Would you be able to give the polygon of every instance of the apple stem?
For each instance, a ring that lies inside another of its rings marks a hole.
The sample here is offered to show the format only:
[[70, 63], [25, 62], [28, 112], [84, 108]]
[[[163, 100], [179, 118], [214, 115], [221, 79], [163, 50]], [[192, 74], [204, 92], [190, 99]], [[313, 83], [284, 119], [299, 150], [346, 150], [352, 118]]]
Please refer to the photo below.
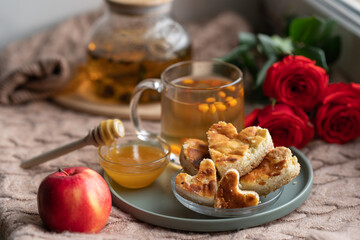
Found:
[[60, 168], [59, 167], [58, 172], [64, 173], [67, 177], [68, 176], [70, 175], [62, 169]]

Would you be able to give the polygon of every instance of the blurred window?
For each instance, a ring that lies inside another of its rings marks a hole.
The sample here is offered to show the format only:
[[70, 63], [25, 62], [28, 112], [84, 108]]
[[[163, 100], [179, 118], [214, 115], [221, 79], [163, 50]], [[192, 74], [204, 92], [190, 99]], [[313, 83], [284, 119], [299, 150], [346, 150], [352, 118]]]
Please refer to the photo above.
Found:
[[351, 31], [359, 37], [360, 37], [360, 0], [307, 0], [308, 3], [314, 6], [320, 10], [325, 14], [335, 19], [346, 28]]

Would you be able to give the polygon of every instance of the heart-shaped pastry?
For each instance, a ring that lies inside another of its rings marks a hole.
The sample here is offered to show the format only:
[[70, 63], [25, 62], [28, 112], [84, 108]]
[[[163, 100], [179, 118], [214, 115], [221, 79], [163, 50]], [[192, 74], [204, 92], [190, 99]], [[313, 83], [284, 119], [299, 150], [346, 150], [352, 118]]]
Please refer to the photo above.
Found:
[[217, 182], [216, 169], [214, 163], [211, 159], [205, 159], [201, 161], [198, 173], [194, 177], [186, 173], [179, 173], [175, 178], [175, 186], [176, 190], [180, 195], [189, 200], [203, 205], [213, 206], [214, 203], [214, 199], [217, 187]]
[[300, 170], [300, 165], [297, 160], [296, 156], [292, 156], [291, 150], [285, 147], [277, 147], [270, 151], [264, 158], [260, 165], [249, 173], [245, 175], [240, 178], [240, 184], [242, 189], [251, 190], [256, 191], [259, 195], [264, 196], [286, 184], [287, 184], [299, 174]]
[[267, 129], [259, 127], [248, 127], [244, 129], [239, 133], [231, 123], [219, 122], [212, 125], [209, 129], [207, 133], [210, 154], [221, 177], [230, 169], [235, 169], [239, 172], [240, 176], [246, 175], [248, 173], [253, 169], [258, 166], [264, 157], [270, 150], [274, 148], [271, 136]]
[[239, 187], [239, 175], [238, 171], [234, 169], [229, 169], [221, 179], [219, 183], [218, 188], [216, 193], [214, 207], [217, 208], [222, 208], [226, 209], [233, 208], [241, 208], [253, 206], [258, 205], [259, 201], [259, 196], [256, 192], [252, 191], [242, 191]]
[[195, 139], [191, 138], [185, 141], [182, 147], [181, 152], [179, 157], [180, 163], [183, 168], [183, 170], [187, 173], [191, 175], [196, 175], [198, 172], [200, 164], [201, 161], [206, 158], [210, 158], [210, 156], [207, 143], [199, 139]]

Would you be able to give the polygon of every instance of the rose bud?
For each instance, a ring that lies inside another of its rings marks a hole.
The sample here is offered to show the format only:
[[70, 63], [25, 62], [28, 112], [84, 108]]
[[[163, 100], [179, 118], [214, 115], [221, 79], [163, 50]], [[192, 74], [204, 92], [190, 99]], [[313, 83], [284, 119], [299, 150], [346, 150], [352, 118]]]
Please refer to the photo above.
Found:
[[315, 65], [315, 62], [303, 56], [286, 56], [282, 61], [274, 63], [268, 70], [267, 73], [266, 78], [263, 84], [263, 91], [266, 96], [276, 99], [280, 103], [284, 103], [290, 106], [302, 108], [305, 112], [311, 112], [317, 105], [323, 99], [328, 82], [328, 75], [324, 69]]
[[268, 105], [261, 110], [260, 109], [256, 109], [245, 118], [245, 127], [252, 126], [259, 126], [268, 129], [272, 137], [275, 146], [287, 146], [285, 147], [294, 146], [300, 148], [304, 147], [314, 136], [313, 126], [309, 122], [309, 118], [301, 108], [291, 107], [287, 105], [283, 104], [276, 104], [275, 106]]
[[318, 136], [331, 143], [337, 143], [342, 144], [355, 139], [360, 136], [360, 84], [350, 83], [352, 84], [340, 83], [334, 83], [329, 85], [326, 91], [325, 97], [317, 111], [314, 122], [315, 124], [315, 129]]

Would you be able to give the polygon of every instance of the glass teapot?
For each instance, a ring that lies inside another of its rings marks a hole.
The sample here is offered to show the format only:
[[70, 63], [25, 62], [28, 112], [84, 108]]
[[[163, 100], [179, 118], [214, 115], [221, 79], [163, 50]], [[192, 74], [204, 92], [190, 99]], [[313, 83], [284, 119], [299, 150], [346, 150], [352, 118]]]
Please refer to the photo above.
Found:
[[[128, 104], [135, 86], [142, 80], [146, 78], [159, 78], [163, 70], [172, 64], [181, 61], [191, 59], [191, 44], [189, 36], [185, 29], [178, 23], [169, 16], [172, 4], [172, 0], [106, 0], [106, 10], [103, 16], [95, 22], [89, 34], [87, 44], [87, 60], [86, 65], [82, 67], [82, 73], [76, 77], [81, 77], [80, 86], [81, 91], [86, 98], [97, 101]], [[150, 102], [158, 99], [159, 95], [154, 92], [148, 91], [142, 95], [142, 102]]]

